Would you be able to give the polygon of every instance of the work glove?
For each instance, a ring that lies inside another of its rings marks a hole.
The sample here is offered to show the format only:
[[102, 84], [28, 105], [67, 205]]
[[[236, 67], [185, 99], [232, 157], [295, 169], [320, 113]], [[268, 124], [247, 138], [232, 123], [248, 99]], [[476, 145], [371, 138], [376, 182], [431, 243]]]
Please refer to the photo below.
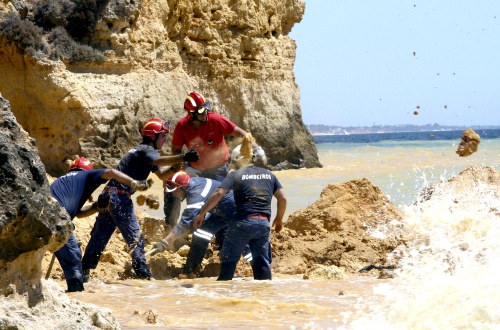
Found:
[[132, 180], [130, 187], [131, 187], [132, 192], [139, 191], [144, 191], [148, 189], [152, 186], [153, 182], [152, 178], [151, 179], [141, 181], [137, 180]]
[[197, 162], [199, 159], [199, 154], [193, 149], [190, 150], [186, 152], [181, 155], [181, 159], [186, 162]]
[[167, 241], [163, 239], [153, 245], [157, 252], [162, 252], [168, 249], [168, 245], [169, 245]]
[[110, 202], [110, 195], [108, 192], [104, 192], [100, 194], [97, 201], [96, 201], [92, 204], [92, 208], [96, 209], [99, 213], [100, 212], [107, 210], [108, 207]]
[[260, 160], [264, 165], [267, 165], [267, 158], [265, 153], [261, 146], [260, 146], [253, 148], [253, 153], [256, 159]]

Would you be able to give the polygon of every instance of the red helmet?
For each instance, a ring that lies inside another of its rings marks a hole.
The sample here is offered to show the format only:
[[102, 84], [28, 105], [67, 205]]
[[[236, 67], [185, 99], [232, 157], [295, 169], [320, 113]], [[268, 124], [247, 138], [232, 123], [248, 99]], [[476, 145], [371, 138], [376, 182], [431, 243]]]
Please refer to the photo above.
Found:
[[210, 102], [206, 101], [205, 99], [200, 93], [196, 92], [191, 92], [186, 98], [184, 104], [184, 109], [189, 112], [192, 113], [196, 111], [196, 112], [201, 113], [200, 114], [205, 112], [211, 110], [211, 106]]
[[165, 189], [167, 192], [171, 192], [181, 187], [187, 187], [190, 181], [190, 176], [186, 173], [183, 171], [179, 171], [177, 172], [176, 172], [172, 178], [173, 179], [166, 179], [166, 185]]
[[92, 170], [93, 168], [93, 166], [91, 162], [84, 157], [79, 157], [81, 158], [76, 159], [70, 167], [70, 171], [75, 170]]
[[169, 133], [170, 129], [168, 122], [157, 118], [151, 118], [143, 124], [141, 131], [141, 135], [144, 136], [154, 139], [156, 134], [159, 133]]

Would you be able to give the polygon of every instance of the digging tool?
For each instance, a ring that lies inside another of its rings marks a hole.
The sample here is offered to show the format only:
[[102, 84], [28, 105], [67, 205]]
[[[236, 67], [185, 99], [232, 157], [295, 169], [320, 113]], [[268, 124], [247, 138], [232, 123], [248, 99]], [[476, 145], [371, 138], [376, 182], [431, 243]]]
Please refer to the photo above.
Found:
[[51, 271], [53, 267], [54, 262], [56, 257], [55, 254], [52, 254], [52, 257], [46, 274], [45, 278], [46, 280], [49, 279]]
[[158, 242], [154, 244], [154, 249], [146, 253], [145, 256], [153, 255], [154, 254], [160, 252], [162, 252], [169, 249], [169, 243], [165, 240], [163, 239]]
[[157, 249], [155, 247], [154, 249], [146, 253], [145, 252], [145, 257], [150, 256], [148, 255], [152, 255], [158, 252], [162, 252]]

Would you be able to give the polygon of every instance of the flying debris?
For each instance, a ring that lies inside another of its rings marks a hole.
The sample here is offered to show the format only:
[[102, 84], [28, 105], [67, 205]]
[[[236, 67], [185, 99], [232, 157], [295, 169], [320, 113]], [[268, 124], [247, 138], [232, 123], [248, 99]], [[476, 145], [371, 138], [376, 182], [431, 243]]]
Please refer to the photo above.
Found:
[[414, 111], [413, 113], [414, 115], [418, 115], [420, 113], [418, 111]]
[[470, 128], [467, 128], [463, 133], [461, 139], [461, 141], [456, 152], [460, 157], [466, 157], [472, 154], [477, 151], [478, 145], [480, 142], [480, 136], [474, 131]]

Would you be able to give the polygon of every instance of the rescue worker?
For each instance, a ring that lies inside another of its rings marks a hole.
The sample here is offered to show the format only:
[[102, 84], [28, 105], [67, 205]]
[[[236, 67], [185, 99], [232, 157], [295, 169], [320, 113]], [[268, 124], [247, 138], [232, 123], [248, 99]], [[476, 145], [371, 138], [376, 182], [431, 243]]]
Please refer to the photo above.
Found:
[[[154, 246], [157, 252], [162, 252], [168, 249], [172, 249], [175, 241], [193, 230], [193, 220], [203, 205], [210, 194], [220, 185], [219, 181], [201, 177], [195, 177], [191, 178], [187, 173], [179, 170], [172, 178], [166, 180], [166, 189], [181, 200], [187, 199], [187, 205], [182, 214], [179, 222], [165, 238], [154, 244]], [[213, 236], [222, 229], [228, 227], [228, 222], [233, 220], [236, 212], [234, 198], [232, 192], [228, 192], [221, 200], [211, 211], [210, 215], [202, 226], [194, 231], [192, 241], [184, 269], [184, 273], [189, 277], [195, 277], [194, 273], [198, 270], [204, 257], [209, 244]], [[252, 256], [247, 246], [243, 254], [246, 260], [252, 262]]]
[[[184, 109], [187, 113], [186, 117], [181, 118], [177, 124], [174, 131], [172, 141], [172, 155], [176, 155], [181, 153], [184, 145], [189, 149], [194, 149], [199, 153], [200, 159], [195, 162], [187, 162], [185, 170], [191, 177], [197, 176], [209, 178], [220, 181], [224, 179], [229, 172], [230, 166], [228, 161], [229, 157], [229, 150], [226, 143], [225, 135], [230, 135], [239, 138], [243, 138], [247, 133], [224, 116], [211, 112], [212, 108], [211, 103], [204, 98], [200, 93], [194, 91], [189, 93], [184, 102]], [[174, 198], [170, 193], [166, 192], [164, 196], [164, 211], [167, 223], [173, 227], [178, 219], [180, 211], [180, 201]], [[265, 165], [267, 164], [267, 158], [263, 149], [257, 143], [253, 142], [254, 155]]]
[[253, 257], [252, 268], [255, 280], [272, 280], [270, 265], [270, 235], [271, 225], [269, 221], [271, 216], [271, 203], [273, 195], [277, 200], [277, 212], [272, 225], [279, 234], [282, 228], [282, 221], [286, 208], [286, 199], [284, 191], [279, 181], [273, 173], [265, 169], [252, 164], [254, 155], [242, 155], [240, 145], [233, 150], [232, 157], [235, 161], [236, 170], [229, 173], [218, 188], [211, 194], [194, 221], [194, 227], [199, 228], [203, 223], [206, 215], [229, 191], [233, 190], [237, 210], [236, 221], [229, 222], [229, 229], [219, 255], [221, 260], [220, 272], [217, 280], [229, 280], [233, 278], [237, 263], [245, 245], [249, 245]]
[[[131, 252], [133, 270], [138, 278], [150, 279], [151, 273], [147, 265], [144, 250], [144, 242], [138, 221], [135, 213], [131, 196], [133, 192], [130, 188], [115, 180], [110, 180], [101, 194], [110, 194], [110, 206], [99, 213], [91, 233], [91, 237], [85, 251], [82, 261], [85, 282], [89, 280], [90, 269], [95, 269], [104, 250], [111, 236], [117, 227], [120, 231]], [[140, 131], [142, 138], [142, 143], [132, 148], [126, 153], [117, 166], [118, 170], [137, 180], [145, 180], [152, 172], [162, 180], [172, 176], [175, 172], [175, 166], [167, 166], [189, 161], [196, 161], [199, 157], [198, 153], [191, 150], [185, 153], [173, 156], [160, 156], [159, 152], [166, 141], [166, 135], [170, 130], [168, 122], [157, 118], [151, 118], [144, 123]]]
[[[86, 217], [96, 212], [100, 209], [106, 208], [109, 201], [102, 198], [90, 205], [84, 205], [86, 201], [90, 198], [93, 192], [102, 184], [111, 179], [115, 180], [129, 187], [132, 191], [139, 190], [146, 190], [150, 185], [145, 181], [138, 181], [119, 171], [114, 169], [98, 169], [94, 170], [92, 163], [84, 157], [79, 157], [71, 165], [68, 173], [55, 180], [50, 187], [50, 191], [52, 195], [69, 214], [72, 220], [76, 217]], [[55, 254], [63, 270], [68, 288], [67, 292], [84, 291], [82, 265], [81, 261], [82, 255], [78, 242], [74, 234], [71, 235], [67, 243], [58, 250]]]

